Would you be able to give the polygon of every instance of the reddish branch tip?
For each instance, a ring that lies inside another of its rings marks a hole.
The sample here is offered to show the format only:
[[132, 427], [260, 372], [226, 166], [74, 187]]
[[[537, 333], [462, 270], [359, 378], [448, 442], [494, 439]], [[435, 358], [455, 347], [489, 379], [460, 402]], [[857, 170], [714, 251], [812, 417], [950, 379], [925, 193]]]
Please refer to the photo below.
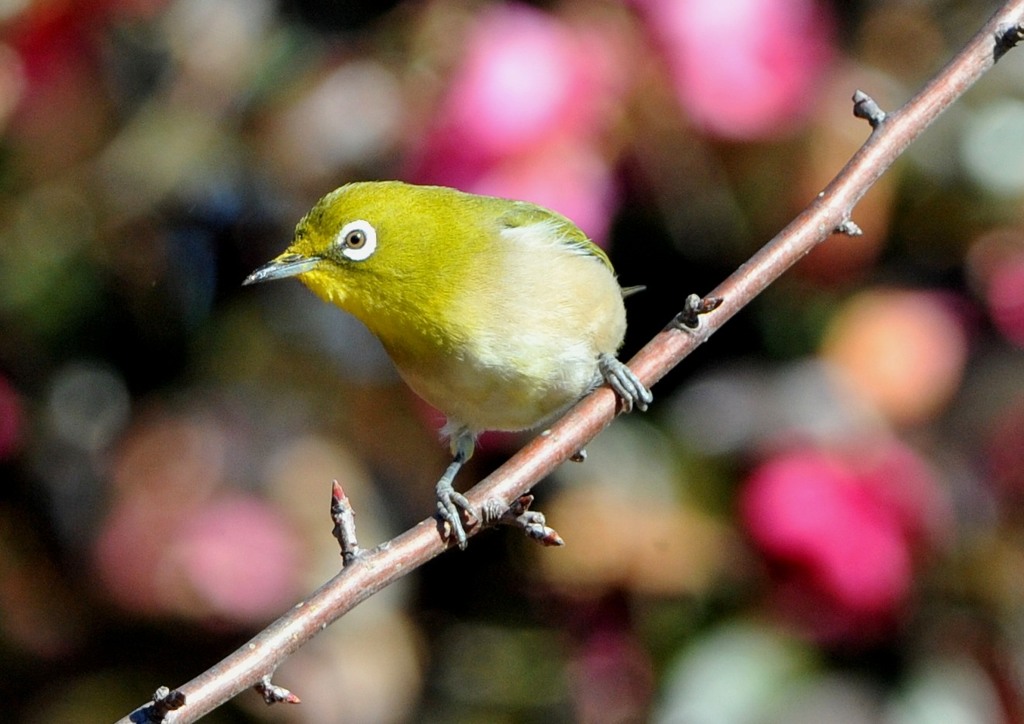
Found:
[[347, 498], [341, 485], [337, 480], [332, 480], [332, 510], [336, 507], [340, 507]]
[[564, 541], [558, 533], [553, 529], [549, 527], [544, 527], [539, 535], [530, 537], [533, 537], [544, 546], [551, 547], [559, 547], [565, 545]]
[[272, 684], [270, 676], [266, 676], [258, 683], [253, 687], [262, 697], [267, 705], [271, 705], [279, 703], [297, 704], [301, 703], [301, 699], [287, 689], [276, 685]]
[[[546, 546], [564, 546], [564, 541], [554, 529], [547, 526], [545, 516], [541, 512], [528, 510], [534, 500], [534, 496], [527, 494], [519, 497], [498, 517], [493, 521], [498, 524], [506, 525], [520, 529], [529, 537]], [[492, 501], [492, 509], [497, 501]]]
[[355, 526], [355, 514], [348, 497], [344, 492], [338, 481], [334, 480], [332, 484], [332, 492], [330, 512], [334, 526], [332, 533], [339, 543], [343, 560], [343, 566], [347, 566], [361, 555], [363, 551], [358, 545]]

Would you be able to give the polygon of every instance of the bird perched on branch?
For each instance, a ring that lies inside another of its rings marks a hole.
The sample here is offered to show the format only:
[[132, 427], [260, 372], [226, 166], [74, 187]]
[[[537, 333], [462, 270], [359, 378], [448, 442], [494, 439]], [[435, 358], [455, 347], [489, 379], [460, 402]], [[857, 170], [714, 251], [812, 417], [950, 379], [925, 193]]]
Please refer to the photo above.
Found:
[[605, 381], [619, 394], [625, 410], [646, 409], [653, 395], [616, 356], [626, 330], [624, 293], [604, 252], [566, 217], [532, 204], [464, 193], [453, 189], [386, 181], [350, 183], [324, 196], [298, 224], [291, 244], [282, 254], [252, 273], [243, 284], [295, 276], [321, 298], [354, 315], [379, 339], [409, 387], [448, 418], [443, 431], [450, 441], [452, 461], [436, 485], [437, 511], [461, 549], [467, 545], [460, 509], [476, 515], [467, 499], [452, 487], [456, 474], [473, 453], [477, 434], [487, 430], [519, 430], [536, 427], [554, 418]]

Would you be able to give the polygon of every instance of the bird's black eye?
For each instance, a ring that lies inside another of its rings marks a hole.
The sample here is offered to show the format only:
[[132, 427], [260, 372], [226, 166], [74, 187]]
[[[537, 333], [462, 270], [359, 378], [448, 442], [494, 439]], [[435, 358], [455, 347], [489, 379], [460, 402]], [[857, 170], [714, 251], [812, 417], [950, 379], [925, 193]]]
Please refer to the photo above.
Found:
[[344, 240], [345, 246], [350, 249], [357, 250], [362, 248], [366, 245], [367, 239], [366, 233], [360, 229], [354, 229], [349, 231]]

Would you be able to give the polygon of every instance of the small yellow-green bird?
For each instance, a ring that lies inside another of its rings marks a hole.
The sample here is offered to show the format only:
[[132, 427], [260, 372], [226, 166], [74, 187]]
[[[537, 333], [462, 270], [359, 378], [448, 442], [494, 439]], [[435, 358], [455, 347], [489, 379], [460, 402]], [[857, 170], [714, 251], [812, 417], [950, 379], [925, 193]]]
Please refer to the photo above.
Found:
[[461, 548], [467, 544], [459, 508], [476, 515], [467, 499], [452, 488], [455, 475], [472, 454], [478, 433], [488, 430], [523, 430], [553, 419], [605, 381], [621, 396], [624, 410], [646, 409], [653, 395], [616, 356], [626, 329], [623, 294], [607, 256], [570, 219], [530, 203], [469, 194], [448, 188], [386, 181], [349, 183], [324, 196], [297, 225], [292, 243], [282, 254], [252, 273], [243, 284], [295, 276], [317, 295], [355, 316], [379, 339], [407, 384], [420, 396], [447, 416], [444, 434], [449, 438], [453, 460], [436, 485], [438, 513]]

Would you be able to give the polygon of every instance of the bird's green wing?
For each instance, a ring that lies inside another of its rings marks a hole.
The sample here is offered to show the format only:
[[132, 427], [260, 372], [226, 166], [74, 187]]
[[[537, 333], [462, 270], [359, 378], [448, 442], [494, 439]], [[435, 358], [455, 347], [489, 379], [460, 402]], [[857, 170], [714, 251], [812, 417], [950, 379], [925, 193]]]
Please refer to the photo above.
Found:
[[614, 271], [609, 259], [603, 250], [599, 247], [574, 223], [564, 216], [545, 208], [525, 202], [514, 202], [499, 216], [499, 222], [503, 228], [510, 229], [519, 228], [537, 224], [549, 225], [557, 242], [566, 245], [576, 253], [594, 257], [606, 266], [610, 271]]

